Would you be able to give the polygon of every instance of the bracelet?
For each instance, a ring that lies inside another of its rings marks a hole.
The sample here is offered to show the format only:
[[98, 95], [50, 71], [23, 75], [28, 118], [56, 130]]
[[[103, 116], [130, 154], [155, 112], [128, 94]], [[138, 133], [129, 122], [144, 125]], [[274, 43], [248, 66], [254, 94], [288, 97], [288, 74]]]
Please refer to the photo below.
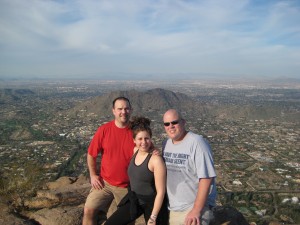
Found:
[[156, 220], [157, 217], [158, 216], [153, 214], [149, 217], [151, 218], [155, 220]]
[[152, 214], [149, 219], [150, 223], [155, 223], [157, 216], [157, 215]]

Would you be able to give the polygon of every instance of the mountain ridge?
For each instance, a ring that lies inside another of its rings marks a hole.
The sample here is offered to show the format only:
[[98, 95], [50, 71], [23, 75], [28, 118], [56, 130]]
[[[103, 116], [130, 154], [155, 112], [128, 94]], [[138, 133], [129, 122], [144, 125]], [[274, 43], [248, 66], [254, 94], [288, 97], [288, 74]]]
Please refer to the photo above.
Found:
[[177, 109], [187, 118], [194, 118], [206, 120], [214, 119], [221, 120], [236, 120], [240, 119], [247, 120], [265, 120], [274, 119], [284, 121], [298, 121], [297, 116], [298, 118], [299, 113], [290, 111], [283, 105], [277, 104], [269, 104], [253, 103], [245, 104], [241, 107], [237, 104], [229, 104], [225, 102], [223, 104], [220, 100], [216, 105], [216, 101], [209, 102], [194, 98], [182, 93], [159, 88], [142, 91], [132, 90], [127, 90], [113, 91], [109, 93], [86, 100], [63, 112], [70, 117], [74, 118], [80, 115], [83, 118], [87, 118], [92, 116], [97, 117], [103, 117], [113, 119], [112, 111], [112, 102], [116, 97], [123, 96], [128, 98], [132, 104], [133, 112], [133, 116], [141, 116], [141, 115], [150, 117], [163, 114], [167, 110], [171, 108]]
[[201, 108], [200, 104], [190, 97], [185, 94], [171, 91], [159, 88], [144, 91], [128, 90], [111, 92], [102, 96], [98, 96], [80, 103], [73, 108], [66, 111], [69, 116], [74, 117], [80, 113], [84, 113], [87, 115], [95, 114], [101, 117], [111, 117], [112, 101], [119, 96], [123, 96], [129, 99], [132, 105], [133, 111], [133, 115], [141, 115], [147, 114], [152, 111], [163, 112], [170, 108], [175, 108], [181, 111], [186, 111], [186, 109], [192, 110]]

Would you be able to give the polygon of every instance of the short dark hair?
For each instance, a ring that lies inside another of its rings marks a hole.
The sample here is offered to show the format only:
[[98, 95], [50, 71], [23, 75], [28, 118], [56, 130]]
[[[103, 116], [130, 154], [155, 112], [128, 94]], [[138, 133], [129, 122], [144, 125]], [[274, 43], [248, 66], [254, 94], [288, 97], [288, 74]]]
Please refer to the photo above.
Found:
[[112, 103], [114, 109], [115, 105], [115, 103], [117, 100], [121, 100], [126, 101], [129, 105], [130, 109], [131, 108], [131, 104], [128, 98], [122, 96], [118, 96], [120, 97], [115, 98]]

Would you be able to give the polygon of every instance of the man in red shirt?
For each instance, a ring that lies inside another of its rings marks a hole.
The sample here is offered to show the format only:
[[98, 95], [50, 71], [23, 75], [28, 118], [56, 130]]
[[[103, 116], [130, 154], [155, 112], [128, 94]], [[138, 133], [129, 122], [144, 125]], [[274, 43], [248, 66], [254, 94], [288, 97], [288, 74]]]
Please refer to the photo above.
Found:
[[[128, 127], [129, 120], [132, 110], [130, 102], [126, 97], [118, 97], [113, 102], [113, 106], [112, 111], [114, 115], [115, 119], [99, 127], [92, 140], [88, 149], [87, 160], [92, 188], [86, 200], [84, 210], [83, 225], [90, 225], [97, 224], [97, 216], [100, 211], [106, 213], [112, 201], [115, 200], [118, 205], [120, 201], [127, 193], [127, 187], [129, 183], [129, 179], [127, 173], [127, 169], [131, 158], [133, 154], [134, 144], [132, 136], [132, 132]], [[96, 160], [99, 153], [102, 154], [100, 173], [98, 176], [97, 172], [97, 165]]]

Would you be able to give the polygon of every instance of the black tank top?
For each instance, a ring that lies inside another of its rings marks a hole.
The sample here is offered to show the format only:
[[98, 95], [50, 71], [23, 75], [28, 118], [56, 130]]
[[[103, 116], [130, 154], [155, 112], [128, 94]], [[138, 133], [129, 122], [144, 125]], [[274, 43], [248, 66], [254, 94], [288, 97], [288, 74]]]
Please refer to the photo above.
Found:
[[130, 182], [130, 186], [132, 191], [139, 195], [152, 195], [156, 192], [154, 178], [154, 174], [153, 172], [149, 170], [148, 165], [150, 159], [152, 155], [150, 154], [149, 153], [143, 163], [137, 166], [135, 163], [135, 159], [137, 154], [139, 150], [137, 150], [137, 151], [133, 156], [130, 162], [128, 169], [128, 174]]

